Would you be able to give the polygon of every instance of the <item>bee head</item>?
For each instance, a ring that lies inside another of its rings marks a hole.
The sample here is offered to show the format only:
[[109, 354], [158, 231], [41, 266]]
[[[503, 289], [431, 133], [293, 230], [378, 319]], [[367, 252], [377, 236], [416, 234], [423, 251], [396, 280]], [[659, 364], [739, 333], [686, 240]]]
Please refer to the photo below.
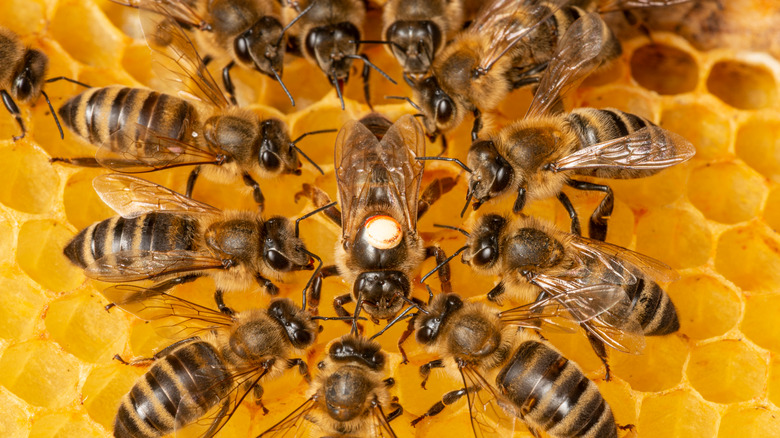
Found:
[[266, 312], [283, 327], [292, 345], [296, 348], [302, 349], [308, 347], [314, 342], [316, 335], [316, 324], [314, 324], [306, 312], [297, 307], [290, 299], [286, 298], [272, 300]]
[[415, 324], [416, 339], [420, 343], [426, 345], [433, 343], [438, 337], [442, 326], [455, 312], [463, 307], [463, 301], [457, 294], [441, 294], [436, 296], [428, 307], [428, 314], [421, 313], [417, 316]]
[[499, 153], [492, 140], [479, 140], [470, 147], [466, 164], [473, 170], [469, 180], [469, 195], [476, 199], [474, 205], [475, 209], [485, 202], [504, 193], [510, 186], [515, 175], [513, 168]]
[[314, 264], [313, 260], [306, 250], [303, 243], [295, 234], [293, 223], [287, 218], [276, 216], [264, 222], [264, 238], [262, 246], [263, 256], [264, 261], [271, 269], [280, 273], [303, 270], [310, 270], [314, 268]]
[[404, 302], [402, 298], [410, 296], [411, 286], [408, 277], [401, 271], [371, 271], [361, 273], [355, 281], [353, 288], [353, 297], [362, 301], [363, 309], [373, 317], [382, 320], [389, 319], [397, 315], [403, 306]]
[[21, 102], [28, 102], [37, 99], [41, 92], [43, 85], [48, 63], [47, 57], [40, 51], [31, 49], [25, 52], [23, 61], [13, 76], [11, 88], [11, 95], [17, 100]]
[[493, 266], [498, 259], [500, 252], [500, 248], [501, 234], [505, 227], [507, 221], [504, 217], [494, 214], [490, 214], [480, 217], [469, 238], [469, 249], [463, 254], [462, 261], [476, 268], [482, 268], [487, 269]]
[[435, 76], [431, 76], [417, 83], [415, 87], [415, 100], [421, 107], [425, 116], [423, 120], [426, 130], [429, 135], [450, 130], [462, 119], [463, 115], [459, 113], [458, 108], [454, 100], [440, 86]]
[[320, 69], [328, 75], [329, 80], [333, 83], [344, 82], [348, 80], [350, 69], [354, 58], [357, 54], [361, 37], [360, 32], [356, 26], [348, 21], [311, 29], [305, 37], [305, 49], [308, 55], [315, 59]]
[[258, 164], [263, 171], [273, 174], [300, 174], [301, 162], [293, 145], [285, 125], [281, 120], [272, 118], [262, 121], [260, 127], [260, 143], [257, 155]]
[[283, 36], [283, 27], [277, 18], [269, 16], [264, 16], [248, 29], [235, 38], [233, 48], [237, 60], [243, 64], [273, 78], [281, 77], [283, 69], [283, 63], [285, 52], [285, 40]]
[[416, 20], [412, 21], [398, 20], [388, 27], [385, 33], [385, 39], [390, 42], [391, 51], [407, 73], [413, 78], [421, 78], [428, 72], [435, 53], [440, 48], [442, 41], [442, 33], [438, 25], [432, 21], [426, 20]]

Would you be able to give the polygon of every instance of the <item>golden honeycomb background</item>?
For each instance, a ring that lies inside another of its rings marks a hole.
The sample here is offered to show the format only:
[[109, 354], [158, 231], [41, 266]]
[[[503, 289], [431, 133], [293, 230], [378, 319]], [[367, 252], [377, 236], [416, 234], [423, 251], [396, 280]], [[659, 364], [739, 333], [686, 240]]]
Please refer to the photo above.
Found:
[[[681, 318], [679, 334], [649, 339], [643, 355], [611, 354], [614, 380], [603, 382], [603, 368], [581, 335], [549, 335], [552, 342], [596, 381], [620, 424], [634, 424], [639, 437], [776, 437], [780, 435], [780, 288], [780, 72], [776, 29], [780, 7], [767, 0], [734, 0], [692, 9], [688, 4], [648, 18], [652, 38], [624, 24], [624, 55], [617, 65], [591, 79], [572, 97], [574, 105], [620, 108], [649, 118], [693, 141], [699, 154], [692, 161], [648, 179], [612, 183], [617, 198], [608, 240], [659, 258], [680, 271], [681, 279], [667, 286]], [[157, 322], [145, 323], [119, 311], [105, 312], [99, 284], [88, 280], [62, 256], [62, 247], [79, 229], [113, 214], [93, 193], [90, 179], [105, 171], [49, 165], [49, 157], [87, 155], [95, 149], [78, 143], [69, 132], [61, 142], [43, 99], [22, 108], [29, 135], [19, 143], [10, 140], [19, 130], [12, 117], [0, 109], [0, 225], [0, 437], [108, 437], [119, 399], [145, 369], [120, 365], [112, 356], [149, 356], [172, 340], [156, 335]], [[96, 86], [115, 84], [155, 86], [149, 52], [141, 39], [135, 12], [102, 0], [1, 0], [0, 24], [19, 33], [25, 43], [41, 49], [50, 56], [49, 77], [65, 75]], [[290, 61], [283, 76], [299, 104], [293, 109], [277, 85], [259, 74], [234, 70], [240, 102], [263, 115], [282, 117], [289, 123], [293, 137], [310, 130], [333, 128], [367, 113], [357, 75], [347, 88], [347, 110], [341, 112], [333, 91], [318, 70], [302, 60]], [[392, 423], [399, 436], [461, 436], [469, 427], [465, 403], [459, 403], [412, 429], [408, 423], [460, 383], [436, 372], [423, 392], [416, 367], [432, 358], [409, 342], [410, 365], [401, 365], [395, 342], [403, 327], [395, 327], [380, 339], [391, 355], [390, 371], [398, 382], [394, 390], [406, 412]], [[305, 139], [299, 146], [327, 171], [322, 178], [306, 163], [303, 176], [277, 179], [278, 191], [262, 180], [269, 212], [295, 217], [312, 208], [291, 198], [304, 182], [315, 182], [336, 197], [332, 152], [335, 133]], [[302, 402], [306, 384], [293, 372], [266, 384], [264, 402], [272, 411], [267, 415], [244, 402], [221, 436], [256, 436]], [[462, 177], [458, 186], [428, 213], [419, 225], [426, 238], [439, 241], [450, 254], [463, 243], [461, 235], [431, 227], [436, 222], [456, 225], [466, 186]], [[200, 180], [193, 196], [222, 208], [255, 208], [243, 184], [217, 185]], [[332, 247], [340, 232], [320, 216], [302, 223], [302, 235], [310, 248], [332, 264]], [[376, 109], [394, 119], [411, 109], [381, 98], [386, 94], [411, 94], [404, 86], [392, 86], [375, 74], [371, 85]], [[473, 277], [464, 265], [454, 264], [454, 289], [463, 295], [478, 296], [489, 290], [494, 279]], [[491, 126], [498, 127], [523, 113], [531, 95], [521, 90], [509, 96]], [[208, 279], [176, 289], [176, 294], [210, 305], [212, 286]], [[312, 365], [319, 359], [327, 342], [347, 331], [346, 324], [327, 324], [317, 347], [306, 357]], [[567, 227], [565, 215], [555, 201], [532, 204], [529, 211]], [[338, 278], [325, 280], [321, 314], [332, 314], [331, 299], [349, 290]], [[237, 309], [266, 304], [269, 299], [256, 290], [225, 297]], [[451, 136], [449, 155], [466, 159], [469, 120]], [[187, 169], [145, 175], [178, 191], [183, 190]], [[46, 87], [56, 108], [80, 89], [61, 81]], [[400, 80], [400, 72], [381, 46], [365, 50], [380, 67]], [[572, 192], [571, 196], [584, 220], [599, 198]], [[301, 273], [283, 286], [283, 293], [296, 299], [307, 278]], [[425, 178], [456, 174], [453, 167], [432, 162]], [[377, 12], [369, 13], [367, 29], [379, 29]], [[530, 436], [521, 425], [515, 435]], [[367, 335], [377, 330], [369, 324]]]

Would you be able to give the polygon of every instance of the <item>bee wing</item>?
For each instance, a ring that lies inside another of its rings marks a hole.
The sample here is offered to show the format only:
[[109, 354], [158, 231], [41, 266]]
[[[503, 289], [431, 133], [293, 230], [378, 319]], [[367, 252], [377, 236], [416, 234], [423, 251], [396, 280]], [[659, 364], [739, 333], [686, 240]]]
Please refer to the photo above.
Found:
[[477, 438], [511, 436], [514, 431], [516, 417], [506, 412], [502, 406], [509, 406], [509, 402], [505, 401], [503, 395], [477, 370], [470, 366], [464, 366], [459, 369], [466, 392], [473, 435]]
[[[383, 200], [403, 213], [407, 229], [414, 230], [416, 226], [418, 197], [423, 165], [414, 158], [424, 154], [425, 138], [420, 127], [410, 114], [398, 120], [385, 134], [381, 142], [359, 121], [351, 121], [344, 125], [338, 134], [334, 158], [337, 165], [337, 179], [339, 194], [339, 201], [342, 206], [343, 236], [351, 236], [357, 224], [354, 215], [370, 202], [375, 202], [374, 197], [370, 196], [372, 189], [382, 190], [387, 199]], [[389, 180], [375, 181], [376, 172], [386, 172]]]
[[549, 62], [525, 117], [538, 117], [544, 115], [554, 107], [566, 93], [576, 88], [582, 80], [599, 67], [604, 59], [602, 53], [610, 31], [600, 16], [596, 13], [590, 13], [580, 17], [569, 28], [558, 43], [556, 53]]
[[[486, 39], [492, 43], [480, 61], [478, 69], [485, 71], [490, 70], [495, 63], [540, 24], [547, 20], [558, 9], [571, 0], [495, 0], [483, 6], [478, 12], [468, 31]], [[518, 10], [522, 10], [522, 15], [516, 16]]]
[[157, 290], [155, 286], [147, 287], [123, 284], [113, 286], [101, 292], [108, 300], [121, 309], [138, 317], [143, 320], [150, 321], [168, 318], [175, 318], [183, 320], [180, 324], [194, 324], [211, 328], [231, 326], [235, 320], [221, 312]]
[[[179, 16], [180, 11], [190, 9], [180, 1], [159, 0], [157, 1], [147, 1], [147, 7], [140, 10], [141, 22], [147, 44], [153, 52], [154, 70], [157, 77], [164, 79], [182, 97], [201, 101], [219, 108], [229, 108], [231, 104], [215, 81], [188, 35], [182, 27], [183, 22]], [[185, 26], [197, 27], [198, 24], [184, 21]], [[164, 34], [164, 41], [159, 37]], [[198, 17], [201, 23], [206, 23]]]
[[[198, 138], [194, 136], [187, 142], [157, 134], [154, 130], [140, 124], [134, 124], [130, 123], [110, 134], [109, 138], [97, 150], [96, 159], [101, 166], [117, 171], [128, 173], [142, 173], [169, 168], [207, 164], [221, 164], [225, 158], [225, 152], [213, 150]], [[130, 145], [119, 150], [115, 145]], [[186, 118], [184, 123], [190, 123]]]
[[675, 270], [659, 260], [613, 244], [580, 237], [576, 237], [570, 242], [580, 256], [589, 258], [596, 261], [610, 269], [611, 273], [618, 277], [618, 280], [623, 279], [628, 280], [627, 275], [633, 277], [634, 281], [628, 282], [628, 284], [636, 283], [636, 277], [625, 268], [627, 264], [655, 280], [667, 282], [679, 279], [679, 275]]
[[157, 277], [196, 272], [206, 270], [224, 268], [221, 260], [206, 252], [202, 252], [179, 250], [165, 252], [130, 250], [124, 250], [105, 256], [97, 260], [85, 269], [85, 275], [99, 281], [118, 283], [144, 280]]
[[643, 330], [640, 323], [633, 318], [629, 317], [631, 307], [631, 303], [626, 304], [621, 304], [616, 306], [593, 319], [582, 324], [583, 328], [610, 347], [621, 352], [633, 354], [639, 354], [644, 348], [646, 343]]
[[681, 136], [656, 126], [647, 126], [628, 135], [615, 139], [606, 141], [580, 150], [561, 159], [554, 163], [554, 167], [557, 171], [599, 168], [611, 168], [645, 170], [660, 170], [687, 161], [695, 155], [695, 147], [688, 141]]
[[164, 10], [165, 16], [175, 21], [184, 26], [199, 28], [207, 28], [208, 24], [204, 19], [187, 1], [175, 0], [109, 0], [114, 3], [139, 9], [145, 11], [159, 13]]
[[309, 436], [307, 433], [311, 427], [311, 423], [306, 418], [310, 411], [316, 408], [316, 402], [312, 396], [282, 420], [267, 430], [260, 434], [257, 438], [266, 437], [276, 438]]
[[174, 212], [184, 212], [198, 214], [219, 214], [220, 210], [207, 204], [197, 201], [157, 184], [130, 175], [114, 174], [105, 174], [94, 177], [93, 186], [101, 200], [124, 218], [136, 217], [144, 213], [165, 211]]
[[641, 8], [658, 7], [666, 7], [691, 2], [691, 0], [601, 0], [601, 4], [599, 6], [599, 12], [603, 13]]
[[380, 404], [377, 402], [371, 410], [372, 424], [370, 436], [374, 437], [393, 438], [398, 438], [391, 426]]

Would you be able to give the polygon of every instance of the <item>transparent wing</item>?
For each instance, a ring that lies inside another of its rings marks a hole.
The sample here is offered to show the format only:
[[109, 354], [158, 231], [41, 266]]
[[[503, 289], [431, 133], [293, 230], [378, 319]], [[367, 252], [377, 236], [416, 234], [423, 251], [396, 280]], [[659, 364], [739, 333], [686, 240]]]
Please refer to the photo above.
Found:
[[153, 52], [154, 70], [158, 78], [162, 78], [182, 97], [198, 100], [220, 108], [228, 108], [231, 104], [222, 91], [207, 68], [196, 48], [182, 26], [169, 4], [175, 2], [169, 1], [153, 1], [148, 3], [148, 8], [140, 10], [141, 22], [147, 43]]
[[158, 13], [164, 13], [164, 16], [176, 21], [182, 26], [191, 27], [207, 30], [211, 27], [200, 14], [196, 11], [191, 2], [184, 0], [109, 0], [114, 3], [147, 11]]
[[630, 317], [631, 311], [631, 302], [620, 303], [597, 317], [582, 324], [582, 327], [605, 344], [614, 349], [625, 353], [638, 354], [644, 349], [646, 343], [644, 333], [640, 323], [635, 319]]
[[357, 121], [350, 121], [341, 128], [336, 141], [335, 158], [337, 165], [337, 178], [339, 193], [339, 201], [342, 206], [342, 223], [344, 236], [352, 236], [360, 218], [355, 217], [356, 213], [373, 204], [382, 203], [401, 214], [407, 228], [413, 231], [416, 227], [417, 205], [423, 165], [414, 158], [424, 154], [425, 140], [422, 130], [412, 116], [408, 115], [403, 117], [390, 127], [381, 141], [364, 125]]
[[372, 429], [369, 435], [373, 437], [393, 438], [397, 438], [397, 436], [390, 425], [384, 412], [380, 404], [377, 402], [371, 410], [371, 418]]
[[[635, 279], [627, 284], [632, 284], [636, 282], [636, 276], [629, 272], [630, 268], [637, 270], [657, 281], [669, 282], [679, 279], [679, 275], [675, 270], [659, 260], [613, 244], [580, 237], [572, 238], [571, 244], [580, 256], [595, 261], [608, 268], [613, 275], [619, 280], [625, 278], [629, 275]], [[604, 277], [609, 280], [610, 274]]]
[[221, 312], [157, 290], [153, 286], [148, 288], [135, 285], [116, 285], [101, 292], [107, 299], [118, 307], [134, 315], [143, 320], [150, 321], [171, 318], [181, 319], [181, 324], [189, 324], [204, 325], [209, 328], [224, 327], [232, 326], [234, 319]]
[[609, 12], [620, 11], [631, 9], [657, 7], [666, 7], [690, 2], [693, 0], [601, 0], [601, 4], [599, 6], [599, 11], [603, 13]]
[[477, 370], [470, 366], [459, 367], [465, 389], [467, 388], [467, 399], [473, 435], [478, 438], [511, 436], [514, 430], [516, 417], [503, 409], [501, 405], [508, 406], [508, 402], [504, 401], [501, 393]]
[[220, 210], [207, 204], [197, 201], [157, 184], [130, 175], [114, 174], [103, 174], [93, 179], [93, 186], [100, 199], [124, 218], [136, 217], [144, 213], [165, 211], [210, 214], [219, 214]]
[[540, 327], [540, 322], [545, 324], [544, 327], [550, 326], [565, 331], [576, 331], [577, 324], [591, 320], [626, 299], [626, 295], [618, 285], [601, 284], [566, 288], [565, 284], [560, 283], [553, 278], [541, 275], [538, 282], [550, 295], [543, 299], [535, 302], [504, 311], [499, 313], [502, 322], [522, 327], [535, 329]]
[[89, 277], [100, 281], [116, 283], [144, 280], [164, 276], [173, 276], [177, 274], [192, 273], [205, 270], [224, 268], [221, 260], [205, 252], [200, 252], [179, 250], [164, 252], [128, 250], [117, 252], [103, 257], [97, 260], [85, 269], [85, 274]]
[[557, 51], [550, 61], [541, 79], [537, 90], [525, 117], [539, 117], [549, 112], [565, 94], [576, 88], [579, 84], [583, 80], [600, 66], [603, 60], [603, 50], [608, 39], [610, 31], [600, 16], [594, 12], [582, 16], [571, 25], [557, 45]]
[[592, 146], [582, 149], [555, 162], [553, 168], [558, 171], [598, 168], [611, 168], [645, 170], [658, 170], [670, 167], [688, 160], [694, 156], [696, 151], [694, 146], [681, 136], [656, 126], [647, 126], [626, 136], [596, 144]]
[[549, 18], [562, 6], [570, 2], [572, 0], [495, 0], [485, 5], [478, 13], [467, 32], [472, 33], [488, 40], [491, 44], [481, 60], [478, 67], [479, 71], [489, 71], [495, 63], [538, 26]]
[[266, 437], [276, 438], [291, 437], [300, 437], [307, 436], [312, 424], [306, 419], [309, 412], [316, 408], [316, 402], [313, 397], [308, 399], [281, 421], [259, 435], [257, 438]]
[[[226, 157], [224, 151], [211, 149], [198, 137], [193, 133], [192, 137], [184, 141], [162, 135], [147, 127], [137, 123], [130, 123], [110, 134], [104, 145], [100, 145], [96, 154], [96, 159], [101, 166], [117, 171], [128, 173], [141, 173], [183, 166], [193, 166], [203, 164], [222, 164]], [[189, 124], [190, 120], [185, 118], [184, 123]], [[189, 127], [184, 127], [184, 131], [190, 131]]]

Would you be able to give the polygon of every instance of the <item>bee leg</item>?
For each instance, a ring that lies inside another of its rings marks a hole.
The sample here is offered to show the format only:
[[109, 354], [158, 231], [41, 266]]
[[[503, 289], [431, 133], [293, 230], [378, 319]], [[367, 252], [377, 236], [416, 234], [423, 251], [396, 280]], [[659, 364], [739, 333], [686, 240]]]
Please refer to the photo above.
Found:
[[262, 386], [256, 383], [253, 387], [253, 394], [256, 404], [263, 410], [263, 415], [268, 415], [269, 411], [262, 402], [262, 397], [264, 393], [264, 390]]
[[305, 361], [299, 358], [288, 359], [287, 364], [288, 368], [292, 368], [297, 366], [299, 372], [307, 383], [311, 383], [311, 378], [308, 366]]
[[60, 162], [76, 166], [83, 167], [90, 167], [95, 168], [102, 167], [94, 157], [82, 157], [70, 158], [54, 157], [49, 159], [50, 163]]
[[[412, 315], [408, 322], [407, 328], [401, 335], [397, 343], [399, 351], [402, 357], [402, 361], [401, 364], [406, 364], [409, 362], [405, 351], [402, 346], [414, 331], [414, 326], [416, 318], [419, 312]], [[417, 299], [412, 298], [413, 301]]]
[[396, 401], [390, 404], [390, 408], [393, 409], [386, 417], [386, 420], [389, 422], [400, 416], [403, 412], [403, 407]]
[[445, 394], [440, 401], [435, 404], [426, 412], [412, 421], [411, 424], [414, 427], [426, 417], [431, 417], [438, 414], [447, 406], [457, 402], [461, 398], [466, 395], [467, 391], [465, 387], [461, 389], [449, 392]]
[[589, 224], [589, 237], [595, 240], [605, 241], [607, 234], [607, 222], [612, 213], [614, 206], [614, 194], [609, 186], [582, 181], [571, 180], [567, 183], [572, 187], [579, 190], [596, 191], [600, 191], [606, 194], [591, 216]]
[[431, 369], [438, 368], [444, 368], [444, 365], [441, 359], [437, 359], [423, 365], [419, 367], [419, 372], [423, 379], [421, 383], [421, 387], [426, 390], [426, 385], [427, 381], [430, 377]]
[[587, 329], [585, 332], [593, 350], [605, 366], [605, 381], [610, 381], [611, 379], [610, 366], [609, 366], [606, 348], [604, 343], [589, 332]]
[[558, 199], [566, 210], [568, 214], [571, 219], [571, 233], [581, 236], [581, 228], [578, 216], [571, 202], [567, 196], [561, 191], [558, 195]]
[[495, 287], [488, 292], [487, 296], [488, 300], [497, 304], [501, 305], [500, 300], [501, 302], [500, 296], [505, 293], [505, 286], [502, 280]]
[[362, 71], [361, 76], [363, 83], [363, 90], [366, 103], [372, 112], [374, 109], [371, 103], [370, 90], [370, 68], [368, 64], [364, 63]]
[[[307, 197], [319, 208], [331, 203], [329, 196], [322, 190], [308, 183], [304, 183], [301, 191], [295, 194], [295, 203], [302, 197]], [[334, 206], [323, 211], [323, 213], [333, 222], [341, 228], [341, 213], [339, 209]]]
[[250, 174], [245, 172], [243, 175], [243, 180], [246, 185], [252, 188], [253, 192], [253, 197], [255, 201], [258, 205], [259, 212], [262, 213], [264, 209], [264, 196], [260, 187], [258, 183], [254, 180]]
[[224, 292], [220, 289], [216, 289], [214, 297], [216, 303], [219, 311], [226, 315], [231, 316], [235, 313], [232, 309], [225, 305], [224, 300]]
[[152, 357], [140, 358], [136, 358], [126, 362], [120, 355], [117, 354], [112, 358], [125, 365], [134, 366], [147, 366], [157, 360], [169, 354], [184, 345], [201, 339], [196, 336], [177, 341], [167, 346], [156, 353]]
[[534, 84], [536, 84], [541, 80], [541, 76], [548, 66], [548, 62], [538, 63], [535, 67], [522, 71], [515, 69], [513, 73], [510, 73], [512, 85], [512, 89], [515, 89]]
[[88, 89], [93, 87], [90, 85], [81, 82], [71, 78], [63, 76], [59, 76], [59, 77], [50, 78], [45, 81], [45, 83], [50, 83], [59, 81], [64, 80], [71, 83], [75, 84]]
[[[351, 314], [342, 307], [346, 304], [353, 302], [353, 297], [349, 294], [345, 294], [335, 298], [333, 302], [333, 306], [337, 316], [346, 318], [354, 316]], [[361, 324], [357, 324], [358, 330], [360, 332], [364, 331]], [[344, 320], [348, 325], [352, 326], [353, 321], [349, 320]]]
[[473, 112], [474, 118], [474, 122], [471, 134], [472, 140], [473, 142], [477, 140], [479, 133], [481, 130], [483, 125], [480, 110], [476, 109]]
[[[452, 288], [450, 280], [451, 276], [449, 263], [446, 264], [442, 265], [438, 272], [439, 279], [441, 284], [441, 289], [442, 293], [452, 293]], [[434, 257], [437, 265], [438, 266], [445, 262], [447, 258], [446, 253], [439, 247], [434, 245], [426, 248], [425, 258]]]
[[201, 166], [196, 166], [191, 172], [188, 178], [186, 188], [185, 196], [192, 199], [192, 195], [194, 188], [195, 183], [198, 177], [201, 170]]
[[17, 141], [25, 137], [26, 131], [21, 115], [21, 113], [18, 107], [14, 101], [12, 97], [8, 92], [4, 90], [0, 90], [0, 95], [2, 99], [5, 106], [9, 112], [15, 119], [21, 130], [21, 136], [14, 136], [12, 140]]
[[320, 300], [323, 279], [332, 276], [338, 275], [338, 271], [336, 265], [330, 265], [322, 268], [319, 273], [312, 282], [312, 285], [308, 296], [309, 308], [312, 313], [316, 315]]
[[419, 220], [428, 210], [432, 204], [439, 200], [441, 196], [451, 191], [457, 183], [457, 178], [447, 177], [442, 178], [438, 178], [432, 181], [424, 190], [418, 201], [418, 208], [417, 219]]
[[265, 289], [266, 293], [272, 296], [275, 296], [279, 294], [279, 288], [270, 280], [264, 277], [258, 273], [254, 276], [259, 285]]
[[230, 71], [234, 66], [236, 62], [232, 61], [224, 67], [222, 71], [222, 77], [225, 90], [227, 93], [231, 103], [234, 105], [237, 105], [237, 101], [235, 97], [235, 88], [230, 75]]

